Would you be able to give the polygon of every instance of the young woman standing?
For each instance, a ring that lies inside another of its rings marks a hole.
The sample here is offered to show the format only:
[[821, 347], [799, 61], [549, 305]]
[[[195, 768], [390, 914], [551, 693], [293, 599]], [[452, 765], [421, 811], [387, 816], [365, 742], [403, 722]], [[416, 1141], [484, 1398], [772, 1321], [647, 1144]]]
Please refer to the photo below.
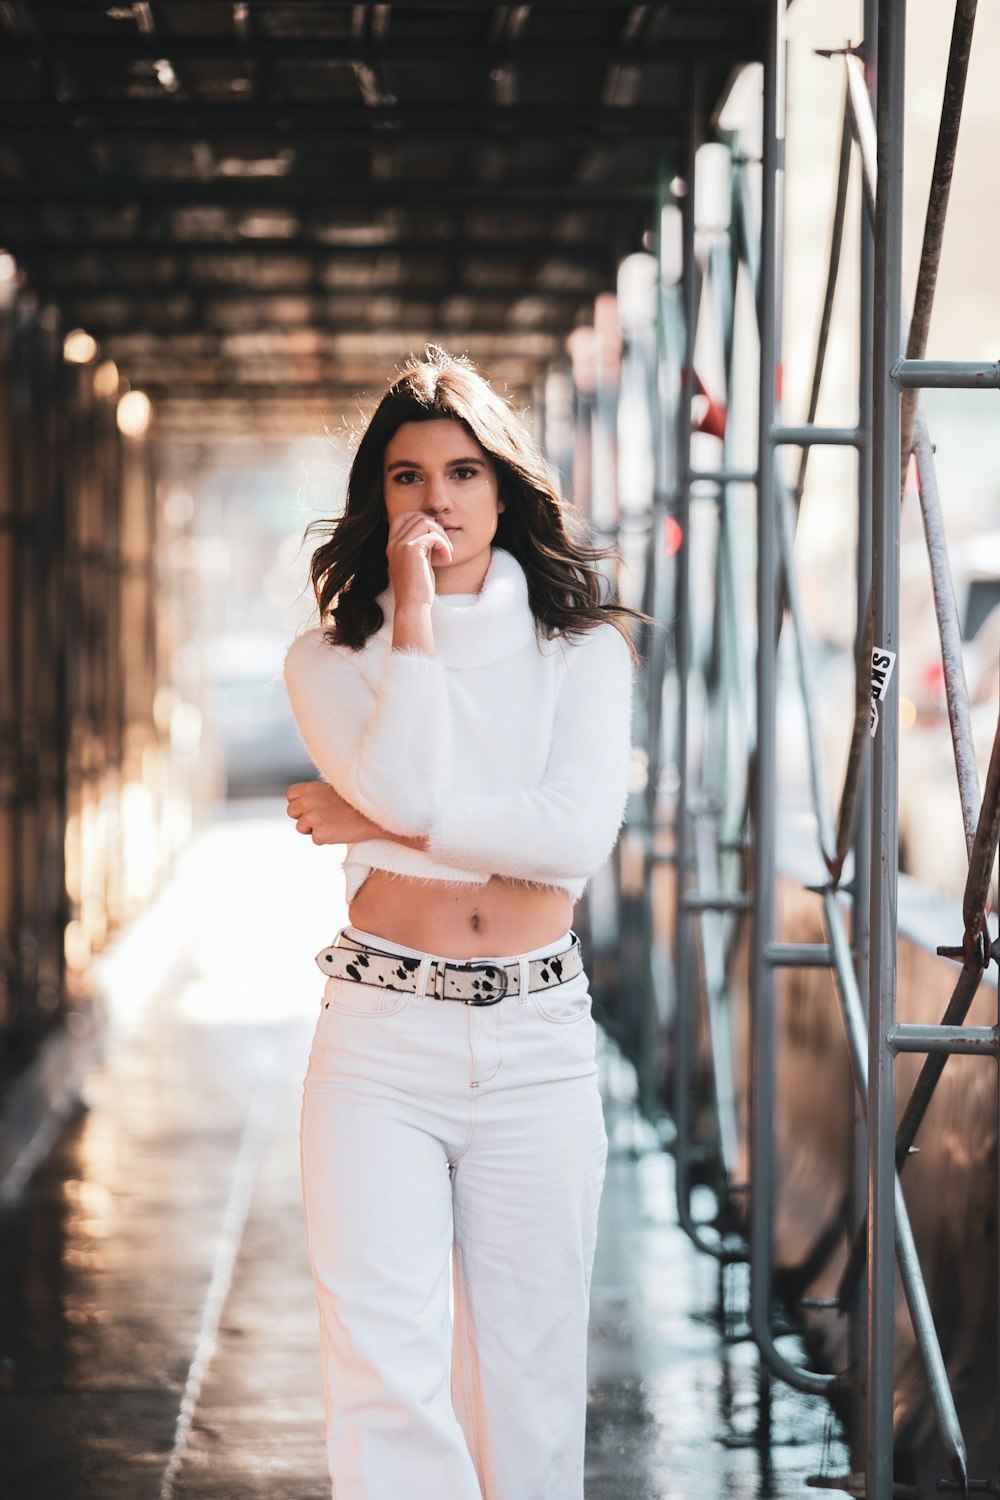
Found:
[[573, 903], [614, 845], [626, 799], [632, 654], [625, 610], [610, 602], [596, 551], [573, 538], [543, 458], [522, 422], [467, 362], [432, 349], [392, 384], [364, 432], [351, 470], [346, 510], [311, 561], [321, 623], [290, 646], [284, 675], [298, 727], [325, 780], [289, 787], [288, 813], [315, 842], [345, 844], [349, 924], [316, 959], [328, 977], [306, 1078], [302, 1122], [302, 1167], [310, 1254], [320, 1307], [329, 1465], [335, 1500], [582, 1500], [589, 1290], [606, 1151], [588, 986], [571, 926]]

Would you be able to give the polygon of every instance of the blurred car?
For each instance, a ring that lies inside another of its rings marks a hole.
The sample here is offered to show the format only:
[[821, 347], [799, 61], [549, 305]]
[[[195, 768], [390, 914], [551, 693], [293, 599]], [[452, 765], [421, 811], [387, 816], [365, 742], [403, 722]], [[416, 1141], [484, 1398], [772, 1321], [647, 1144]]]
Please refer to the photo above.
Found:
[[209, 732], [215, 740], [224, 765], [226, 795], [230, 797], [278, 794], [292, 781], [314, 778], [318, 774], [296, 730], [281, 675], [287, 640], [272, 632], [247, 630], [222, 633], [209, 639], [204, 648], [205, 700]]

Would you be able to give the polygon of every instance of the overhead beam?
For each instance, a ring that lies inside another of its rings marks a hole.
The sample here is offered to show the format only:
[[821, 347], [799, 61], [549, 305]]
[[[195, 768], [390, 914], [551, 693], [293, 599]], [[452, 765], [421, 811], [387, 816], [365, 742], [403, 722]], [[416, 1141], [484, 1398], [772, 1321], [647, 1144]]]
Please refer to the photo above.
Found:
[[252, 104], [205, 104], [175, 96], [174, 102], [81, 100], [58, 103], [0, 104], [0, 130], [16, 131], [21, 141], [27, 135], [85, 128], [167, 136], [204, 134], [219, 137], [268, 135], [272, 145], [288, 145], [293, 133], [335, 144], [354, 145], [429, 138], [454, 139], [459, 129], [463, 138], [483, 136], [527, 144], [545, 140], [576, 142], [593, 139], [661, 142], [678, 138], [678, 125], [669, 107], [489, 106], [367, 106], [282, 102], [267, 106]]
[[[532, 9], [536, 12], [601, 14], [621, 10], [621, 0], [533, 0]], [[450, 12], [474, 12], [481, 8], [482, 0], [434, 0], [434, 10]], [[654, 11], [670, 10], [674, 15], [698, 15], [698, 7], [692, 4], [679, 5], [669, 0], [651, 0], [644, 8]], [[393, 0], [391, 10], [403, 14], [411, 10], [427, 10], [427, 0]], [[94, 11], [94, 0], [59, 0], [59, 9], [66, 11]], [[281, 9], [286, 0], [246, 0], [252, 9]], [[327, 9], [331, 0], [294, 0], [297, 9], [317, 7]]]
[[307, 319], [346, 317], [364, 328], [373, 327], [371, 315], [359, 315], [359, 299], [387, 303], [415, 304], [436, 305], [456, 297], [475, 302], [478, 316], [496, 319], [496, 308], [511, 308], [526, 301], [541, 305], [550, 304], [550, 316], [558, 317], [567, 306], [593, 298], [594, 288], [568, 289], [489, 287], [455, 285], [448, 288], [418, 289], [376, 288], [338, 289], [337, 294], [324, 294], [308, 288], [263, 289], [215, 286], [200, 284], [136, 286], [113, 281], [99, 286], [65, 285], [33, 282], [35, 288], [44, 300], [55, 300], [66, 306], [81, 307], [111, 299], [139, 308], [145, 304], [162, 307], [165, 299], [185, 298], [204, 307], [226, 307], [253, 304], [256, 315], [263, 317], [274, 315], [284, 320], [288, 317], [281, 304], [292, 301], [305, 305]]
[[[442, 336], [441, 331], [430, 328], [420, 335], [400, 336], [386, 332], [378, 344], [367, 353], [301, 355], [295, 356], [281, 354], [240, 357], [216, 350], [187, 359], [166, 351], [131, 352], [110, 347], [108, 352], [133, 380], [182, 390], [226, 380], [236, 383], [266, 383], [280, 386], [286, 382], [323, 384], [333, 380], [357, 383], [394, 354], [419, 347]], [[562, 338], [543, 338], [529, 348], [495, 346], [487, 348], [484, 341], [456, 335], [449, 340], [449, 347], [458, 352], [473, 352], [478, 360], [489, 358], [540, 365], [563, 354]], [[357, 380], [350, 380], [346, 370], [357, 369]], [[392, 353], [385, 352], [390, 344]]]
[[619, 179], [598, 183], [498, 181], [494, 182], [461, 182], [449, 177], [374, 181], [330, 176], [318, 178], [295, 175], [271, 179], [155, 180], [118, 177], [64, 180], [31, 178], [5, 179], [0, 184], [0, 201], [13, 205], [44, 205], [50, 208], [104, 204], [140, 203], [152, 206], [242, 208], [282, 207], [315, 211], [318, 204], [334, 204], [339, 208], [415, 208], [425, 212], [440, 208], [466, 210], [470, 208], [543, 210], [557, 213], [573, 208], [607, 211], [631, 209], [649, 204], [652, 190], [648, 182], [624, 183]]
[[380, 285], [359, 282], [325, 290], [313, 284], [263, 288], [242, 284], [218, 285], [208, 281], [174, 280], [167, 282], [127, 282], [114, 278], [98, 283], [77, 282], [69, 285], [44, 277], [28, 262], [34, 289], [44, 299], [66, 304], [78, 304], [110, 298], [131, 303], [162, 301], [168, 297], [189, 297], [207, 304], [221, 305], [251, 303], [262, 308], [289, 299], [308, 302], [311, 309], [332, 315], [345, 308], [356, 315], [359, 300], [397, 301], [403, 305], [437, 303], [458, 295], [478, 303], [503, 303], [506, 307], [528, 299], [560, 308], [591, 300], [599, 292], [612, 284], [596, 277], [586, 285], [573, 287], [537, 285], [527, 281], [512, 287], [509, 282], [475, 283], [460, 275], [433, 286], [392, 283]]
[[[353, 412], [358, 399], [384, 392], [390, 371], [388, 367], [376, 376], [368, 369], [355, 382], [345, 381], [343, 377], [317, 380], [299, 380], [287, 379], [277, 383], [246, 381], [235, 382], [224, 378], [213, 384], [198, 384], [198, 404], [203, 405], [213, 400], [248, 402], [272, 401], [277, 405], [295, 400], [321, 402], [325, 408], [342, 402]], [[484, 372], [496, 377], [501, 375], [512, 384], [531, 386], [544, 366], [538, 362], [523, 362], [515, 368], [507, 362], [481, 360], [480, 365]], [[134, 381], [135, 385], [151, 396], [155, 411], [161, 402], [167, 407], [170, 388], [151, 379]]]
[[304, 237], [246, 238], [234, 241], [161, 239], [150, 237], [133, 239], [113, 238], [104, 234], [88, 236], [85, 229], [74, 230], [71, 236], [7, 231], [0, 226], [0, 247], [16, 254], [79, 254], [204, 257], [214, 256], [307, 257], [323, 266], [333, 262], [370, 264], [381, 256], [411, 261], [452, 261], [457, 257], [518, 264], [561, 261], [602, 272], [616, 263], [612, 245], [585, 239], [575, 241], [479, 239], [474, 237], [419, 239], [407, 238], [385, 241], [374, 238], [359, 243], [337, 244]]
[[519, 39], [514, 45], [460, 39], [390, 38], [382, 42], [328, 37], [284, 37], [154, 36], [46, 36], [36, 44], [17, 37], [5, 40], [7, 55], [26, 63], [36, 58], [84, 66], [150, 62], [165, 56], [173, 63], [216, 61], [273, 65], [294, 62], [377, 66], [381, 64], [488, 68], [529, 64], [639, 67], [678, 64], [724, 65], [759, 59], [761, 50], [755, 9], [741, 11], [743, 36], [733, 11], [727, 11], [717, 23], [723, 35], [709, 35], [711, 24], [700, 12], [702, 33], [679, 35], [635, 45], [613, 45], [586, 38]]
[[[119, 326], [90, 319], [83, 320], [88, 332], [100, 339], [110, 353], [122, 342], [138, 336], [155, 341], [160, 352], [190, 357], [183, 346], [176, 350], [172, 347], [179, 339], [198, 334], [205, 335], [205, 343], [193, 357], [220, 352], [227, 357], [242, 358], [239, 354], [230, 356], [224, 347], [227, 339], [259, 337], [273, 338], [275, 334], [287, 333], [291, 338], [308, 331], [333, 337], [414, 338], [458, 337], [474, 341], [562, 339], [572, 328], [572, 318], [565, 318], [557, 323], [472, 322], [441, 317], [394, 321], [380, 325], [361, 321], [339, 321], [335, 318], [286, 323], [255, 324], [238, 328], [221, 328], [193, 318], [181, 323], [172, 323], [168, 330], [156, 327], [138, 318]], [[288, 358], [303, 357], [290, 351]]]
[[[152, 357], [130, 356], [127, 366], [123, 357], [122, 366], [131, 379], [149, 389], [156, 388], [179, 392], [226, 383], [237, 389], [247, 385], [277, 390], [286, 385], [356, 387], [370, 379], [373, 366], [381, 371], [383, 361], [406, 353], [413, 345], [406, 338], [395, 341], [393, 354], [385, 353], [382, 346], [365, 355], [306, 357], [286, 361], [260, 358], [254, 361], [216, 357], [197, 360], [168, 362]], [[482, 351], [476, 358], [537, 368], [552, 357], [552, 349], [547, 348], [523, 356], [505, 349]], [[469, 346], [456, 343], [453, 348], [459, 353]]]

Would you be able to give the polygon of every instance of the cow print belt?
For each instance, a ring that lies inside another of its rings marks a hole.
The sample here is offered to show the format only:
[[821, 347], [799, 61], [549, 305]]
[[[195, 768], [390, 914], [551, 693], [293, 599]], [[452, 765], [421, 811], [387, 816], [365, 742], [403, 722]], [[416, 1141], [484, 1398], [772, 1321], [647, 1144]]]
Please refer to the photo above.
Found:
[[[316, 964], [326, 975], [397, 991], [416, 992], [422, 960], [380, 950], [351, 938], [341, 931], [331, 945], [316, 956]], [[430, 962], [425, 993], [429, 998], [458, 1001], [471, 1005], [493, 1005], [505, 997], [520, 995], [521, 963], [496, 963], [479, 960], [463, 961], [434, 958]], [[543, 990], [564, 983], [580, 974], [583, 969], [579, 940], [574, 933], [572, 945], [559, 952], [528, 961], [529, 991]]]

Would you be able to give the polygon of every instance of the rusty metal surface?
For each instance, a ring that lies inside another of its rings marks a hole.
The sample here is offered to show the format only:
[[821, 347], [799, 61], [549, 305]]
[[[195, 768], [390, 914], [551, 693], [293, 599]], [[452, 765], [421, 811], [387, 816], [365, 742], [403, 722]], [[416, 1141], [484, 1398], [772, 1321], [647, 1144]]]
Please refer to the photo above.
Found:
[[[911, 1157], [901, 1179], [945, 1360], [969, 1448], [970, 1473], [988, 1472], [998, 1436], [994, 1370], [995, 1348], [997, 1229], [992, 1190], [996, 1169], [995, 1065], [982, 1057], [949, 1057], [916, 1138], [918, 1153]], [[831, 974], [818, 970], [796, 970], [781, 975], [779, 1001], [777, 1148], [779, 1185], [775, 1229], [781, 1290], [786, 1296], [836, 1300], [849, 1252], [846, 1217], [854, 1104], [850, 1068]], [[912, 1327], [899, 1298], [896, 1317], [897, 1460], [899, 1477], [914, 1478], [921, 1496], [936, 1494], [936, 1478], [944, 1469]], [[957, 969], [904, 930], [898, 949], [899, 1020], [938, 1024], [954, 987]], [[798, 874], [779, 881], [779, 928], [784, 941], [815, 942], [825, 934], [821, 898], [804, 889]], [[961, 928], [960, 907], [934, 898], [901, 876], [901, 924], [933, 941], [938, 928]], [[840, 1369], [850, 1364], [848, 1319], [833, 1309], [803, 1312], [808, 1335], [824, 1365]], [[984, 980], [967, 1014], [970, 1025], [994, 1025], [997, 1008], [995, 979]], [[901, 1112], [917, 1080], [923, 1058], [910, 1054], [897, 1060]], [[736, 1057], [744, 1053], [745, 993], [738, 993]], [[736, 962], [733, 983], [741, 985], [742, 963]]]

